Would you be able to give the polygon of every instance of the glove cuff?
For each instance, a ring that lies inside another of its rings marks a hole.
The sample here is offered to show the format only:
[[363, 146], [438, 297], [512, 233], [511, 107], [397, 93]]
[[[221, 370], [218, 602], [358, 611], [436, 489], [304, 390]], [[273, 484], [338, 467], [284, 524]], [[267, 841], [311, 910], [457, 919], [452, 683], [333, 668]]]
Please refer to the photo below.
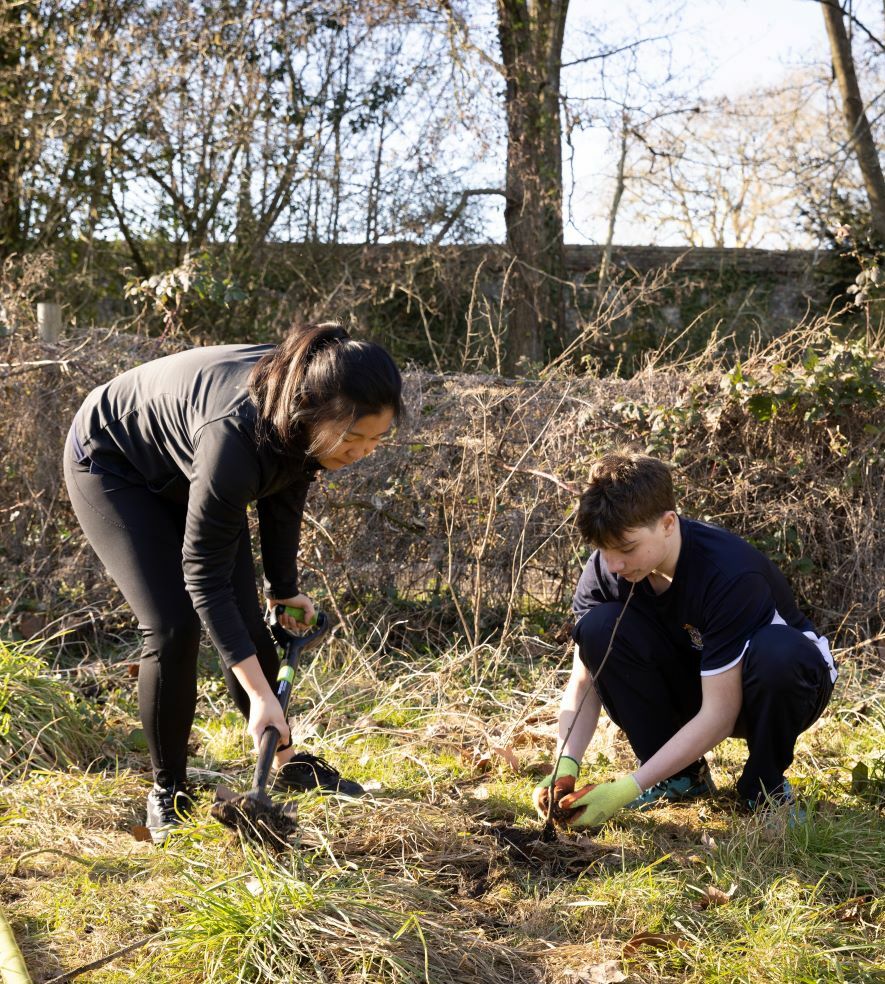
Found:
[[563, 755], [554, 760], [553, 767], [556, 772], [555, 777], [551, 771], [552, 780], [554, 781], [564, 776], [577, 777], [580, 769], [580, 763], [575, 759], [567, 755]]
[[627, 805], [643, 793], [643, 790], [632, 774], [631, 774], [613, 782], [613, 793], [616, 789], [618, 794], [618, 799], [622, 801], [619, 808]]

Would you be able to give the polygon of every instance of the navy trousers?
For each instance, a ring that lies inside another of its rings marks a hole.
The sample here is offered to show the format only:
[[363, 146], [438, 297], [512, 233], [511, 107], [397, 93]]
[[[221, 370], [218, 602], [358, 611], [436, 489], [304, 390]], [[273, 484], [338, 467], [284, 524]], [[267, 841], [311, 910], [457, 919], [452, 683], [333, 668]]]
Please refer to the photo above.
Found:
[[[72, 505], [85, 535], [136, 616], [144, 640], [138, 679], [139, 712], [149, 748], [156, 783], [165, 787], [182, 784], [186, 778], [188, 742], [197, 703], [197, 663], [202, 626], [184, 584], [182, 556], [186, 506], [165, 499], [148, 489], [75, 459], [69, 439], [64, 458], [65, 478]], [[274, 689], [280, 659], [272, 637], [265, 624], [258, 595], [248, 530], [244, 521], [231, 581], [237, 603], [253, 642], [264, 674]], [[250, 699], [228, 667], [223, 676], [238, 708], [248, 719]]]
[[[782, 787], [785, 771], [793, 761], [795, 741], [824, 711], [833, 688], [828, 665], [814, 642], [794, 628], [784, 625], [767, 625], [752, 634], [742, 660], [743, 705], [733, 735], [747, 741], [749, 755], [736, 789], [743, 800], [753, 801], [766, 792], [776, 792]], [[640, 608], [629, 607], [623, 615], [609, 656], [595, 685], [607, 714], [625, 733], [640, 763], [646, 761], [701, 709], [700, 652], [675, 641], [665, 624]], [[604, 603], [584, 614], [574, 630], [582, 662], [595, 674], [609, 644], [616, 619], [624, 606], [619, 603]]]

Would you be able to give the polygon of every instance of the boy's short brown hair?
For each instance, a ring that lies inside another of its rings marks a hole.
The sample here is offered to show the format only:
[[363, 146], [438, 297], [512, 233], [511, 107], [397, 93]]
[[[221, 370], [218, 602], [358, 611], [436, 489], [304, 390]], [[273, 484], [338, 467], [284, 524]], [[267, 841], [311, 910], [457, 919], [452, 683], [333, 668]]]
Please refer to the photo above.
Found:
[[670, 469], [666, 463], [644, 454], [614, 451], [601, 456], [591, 467], [589, 486], [581, 496], [576, 522], [583, 540], [596, 547], [611, 548], [622, 542], [626, 530], [653, 525], [665, 512], [676, 509], [675, 497]]

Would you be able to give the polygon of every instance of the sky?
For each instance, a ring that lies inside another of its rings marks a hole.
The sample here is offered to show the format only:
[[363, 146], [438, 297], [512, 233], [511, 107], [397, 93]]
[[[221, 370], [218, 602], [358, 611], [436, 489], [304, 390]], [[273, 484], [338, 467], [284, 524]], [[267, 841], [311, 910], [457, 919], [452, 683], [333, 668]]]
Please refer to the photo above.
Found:
[[[819, 3], [809, 0], [691, 0], [680, 9], [677, 23], [664, 27], [670, 38], [666, 45], [651, 44], [641, 55], [640, 70], [644, 73], [671, 70], [683, 75], [684, 84], [703, 98], [740, 95], [776, 83], [796, 66], [826, 63], [830, 55]], [[572, 218], [566, 217], [566, 242], [604, 242], [607, 230], [607, 214], [618, 154], [607, 133], [593, 128], [575, 137], [575, 191], [571, 198]], [[620, 211], [614, 240], [619, 243], [680, 245], [684, 240], [666, 235], [634, 216], [628, 206]], [[611, 4], [610, 27], [629, 36], [649, 2]], [[569, 27], [575, 27], [599, 8], [599, 0], [572, 0], [569, 11]], [[784, 230], [785, 238], [795, 237], [795, 230]], [[764, 245], [783, 245], [772, 241]]]
[[820, 5], [812, 0], [734, 0], [725, 4], [701, 0], [688, 8], [684, 34], [677, 36], [677, 42], [687, 55], [694, 36], [702, 39], [711, 59], [712, 74], [708, 84], [709, 94], [736, 95], [778, 80], [787, 68], [809, 60], [822, 61], [828, 59], [828, 48]]

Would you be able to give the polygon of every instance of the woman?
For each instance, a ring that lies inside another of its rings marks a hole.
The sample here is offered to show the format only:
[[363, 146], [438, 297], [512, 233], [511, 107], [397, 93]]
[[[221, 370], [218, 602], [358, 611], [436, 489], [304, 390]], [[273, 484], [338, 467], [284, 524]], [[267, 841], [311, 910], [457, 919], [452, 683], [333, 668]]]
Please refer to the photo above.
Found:
[[147, 825], [155, 843], [161, 843], [191, 805], [186, 783], [187, 746], [196, 706], [198, 649], [202, 622], [221, 657], [226, 682], [256, 744], [267, 727], [277, 727], [282, 737], [276, 758], [278, 786], [360, 791], [322, 761], [303, 754], [293, 760], [288, 726], [274, 692], [279, 659], [259, 605], [247, 521], [247, 505], [256, 502], [267, 602], [304, 609], [305, 624], [283, 616], [285, 626], [303, 629], [315, 613], [311, 599], [299, 591], [296, 558], [307, 491], [317, 469], [337, 470], [371, 453], [401, 413], [401, 375], [388, 353], [376, 344], [354, 340], [336, 323], [294, 327], [281, 345], [227, 345], [193, 349], [143, 364], [92, 391], [74, 418], [64, 453], [65, 478], [74, 510], [89, 541], [136, 615], [144, 637], [138, 687], [139, 710], [151, 754], [155, 782], [147, 801]]

